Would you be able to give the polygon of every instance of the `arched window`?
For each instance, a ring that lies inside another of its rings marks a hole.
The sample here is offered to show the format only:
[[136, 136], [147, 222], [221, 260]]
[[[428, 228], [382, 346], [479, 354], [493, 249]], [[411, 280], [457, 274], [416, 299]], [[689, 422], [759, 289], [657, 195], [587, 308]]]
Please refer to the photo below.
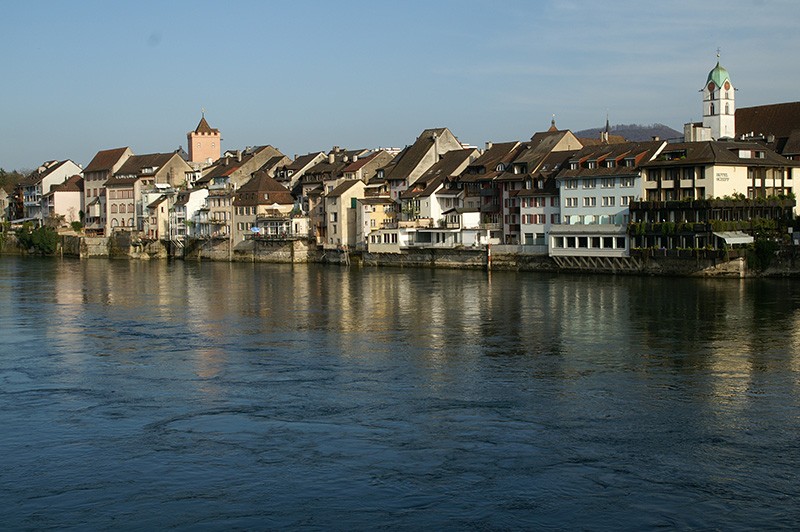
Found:
[[729, 103], [726, 103], [725, 106], [725, 114], [728, 115], [730, 114]]
[[134, 227], [134, 222], [133, 218], [130, 218], [128, 221], [128, 226], [132, 228]]
[[135, 210], [134, 204], [128, 204], [128, 207], [127, 212], [129, 213], [133, 213], [135, 212], [134, 208]]
[[117, 214], [118, 210], [118, 209], [116, 204], [112, 204], [110, 210], [111, 214]]
[[111, 226], [114, 228], [119, 227], [119, 221], [115, 218], [113, 218], [111, 222]]
[[715, 115], [715, 106], [713, 102], [710, 105], [710, 115]]

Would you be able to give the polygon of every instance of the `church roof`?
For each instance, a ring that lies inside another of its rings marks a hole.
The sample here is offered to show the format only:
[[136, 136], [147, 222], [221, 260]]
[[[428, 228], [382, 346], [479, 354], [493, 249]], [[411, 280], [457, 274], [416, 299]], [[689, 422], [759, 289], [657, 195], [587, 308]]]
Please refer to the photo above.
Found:
[[713, 81], [717, 87], [722, 87], [725, 81], [730, 81], [730, 77], [726, 69], [720, 65], [719, 60], [715, 67], [709, 73], [706, 85], [708, 85], [708, 83]]

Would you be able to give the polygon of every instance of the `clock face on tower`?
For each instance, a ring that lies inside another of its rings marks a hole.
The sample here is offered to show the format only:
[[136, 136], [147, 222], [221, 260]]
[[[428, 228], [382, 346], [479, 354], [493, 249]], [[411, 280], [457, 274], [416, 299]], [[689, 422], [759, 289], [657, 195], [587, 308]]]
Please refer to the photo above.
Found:
[[709, 82], [708, 87], [708, 89], [711, 93], [712, 92], [715, 90], [716, 86], [714, 82], [712, 81], [713, 82]]
[[724, 84], [724, 86], [725, 90], [729, 90], [730, 89], [730, 85], [729, 81], [726, 81]]

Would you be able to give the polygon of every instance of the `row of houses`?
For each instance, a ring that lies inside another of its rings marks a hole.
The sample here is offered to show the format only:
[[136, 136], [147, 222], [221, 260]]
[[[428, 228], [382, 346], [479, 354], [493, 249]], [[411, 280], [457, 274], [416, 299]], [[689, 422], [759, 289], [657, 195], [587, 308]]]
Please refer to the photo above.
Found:
[[[637, 240], [631, 236], [631, 223], [642, 217], [635, 209], [650, 209], [655, 202], [682, 202], [687, 205], [714, 198], [762, 200], [769, 198], [792, 199], [800, 152], [800, 102], [735, 110], [735, 92], [726, 70], [717, 63], [702, 89], [703, 121], [684, 126], [684, 138], [631, 142], [610, 134], [608, 123], [599, 138], [586, 139], [557, 128], [554, 119], [548, 130], [535, 133], [529, 140], [486, 144], [481, 148], [465, 145], [446, 127], [426, 129], [405, 149], [333, 149], [288, 157], [270, 144], [222, 152], [220, 131], [210, 127], [204, 116], [187, 137], [189, 151], [136, 155], [127, 147], [99, 151], [83, 170], [71, 160], [46, 162], [2, 200], [10, 206], [8, 215], [19, 220], [55, 218], [67, 223], [79, 220], [88, 234], [105, 235], [125, 230], [144, 240], [168, 240], [179, 246], [187, 239], [228, 239], [234, 246], [251, 239], [310, 239], [324, 249], [361, 249], [392, 254], [419, 247], [480, 247], [500, 244], [517, 246], [522, 253], [545, 253], [555, 256], [627, 256]], [[691, 207], [670, 211], [675, 215], [692, 218]], [[792, 210], [775, 211], [775, 216], [792, 216]], [[678, 245], [674, 239], [666, 239], [667, 246]]]

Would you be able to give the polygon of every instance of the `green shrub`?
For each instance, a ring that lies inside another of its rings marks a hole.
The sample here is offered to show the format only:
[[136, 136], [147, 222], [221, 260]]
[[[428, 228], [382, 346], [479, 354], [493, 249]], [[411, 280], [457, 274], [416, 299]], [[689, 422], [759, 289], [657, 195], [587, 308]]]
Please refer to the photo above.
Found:
[[45, 226], [34, 229], [31, 229], [31, 224], [27, 223], [15, 233], [20, 247], [28, 250], [32, 249], [39, 253], [47, 255], [53, 254], [57, 251], [58, 245], [58, 234], [56, 230], [50, 227]]

